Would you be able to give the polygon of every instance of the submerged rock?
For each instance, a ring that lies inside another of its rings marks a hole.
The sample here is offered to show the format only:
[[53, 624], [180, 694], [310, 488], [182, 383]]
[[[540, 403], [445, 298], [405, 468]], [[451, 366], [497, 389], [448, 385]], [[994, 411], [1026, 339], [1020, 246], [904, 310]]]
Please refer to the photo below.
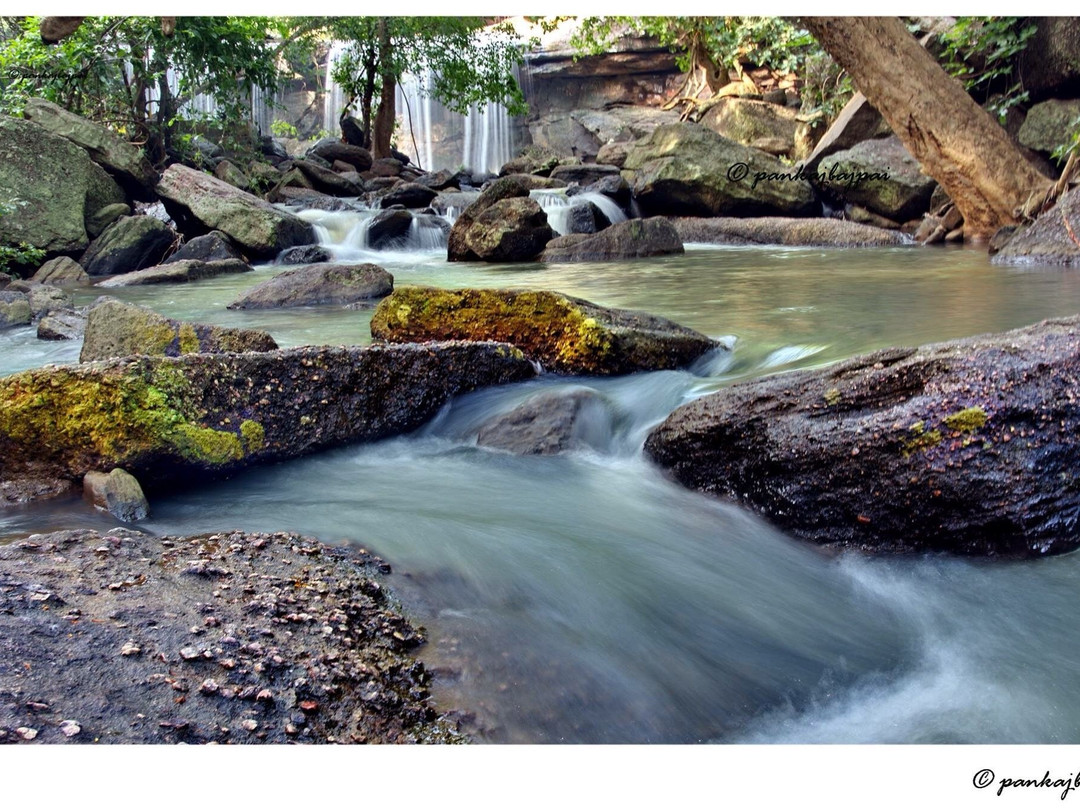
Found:
[[337, 264], [323, 263], [289, 269], [280, 273], [249, 290], [228, 306], [229, 309], [256, 309], [339, 304], [343, 305], [385, 296], [393, 290], [393, 275], [375, 264]]
[[539, 260], [547, 262], [607, 261], [684, 253], [683, 243], [675, 229], [665, 217], [653, 217], [648, 219], [636, 219], [618, 223], [593, 234], [572, 234], [554, 239], [548, 243]]
[[169, 251], [175, 238], [174, 232], [163, 222], [151, 216], [142, 215], [122, 217], [107, 227], [101, 235], [93, 241], [78, 261], [90, 276], [111, 275], [135, 271], [158, 264]]
[[167, 283], [181, 283], [197, 281], [224, 274], [235, 274], [253, 271], [251, 266], [242, 260], [233, 259], [210, 261], [182, 260], [156, 266], [110, 278], [98, 284], [97, 288], [110, 288]]
[[609, 404], [600, 394], [587, 388], [568, 392], [545, 392], [532, 397], [510, 411], [488, 420], [481, 425], [477, 438], [477, 445], [524, 455], [547, 455], [599, 446], [606, 435], [610, 420]]
[[1075, 188], [1061, 197], [1056, 206], [1039, 217], [1034, 223], [1014, 232], [991, 260], [992, 264], [1038, 264], [1080, 266], [1080, 188]]
[[817, 543], [877, 551], [936, 550], [978, 555], [1034, 556], [1071, 550], [1080, 544], [1080, 487], [1075, 484], [1080, 457], [1080, 407], [1074, 388], [1080, 354], [1080, 318], [1074, 317], [1011, 331], [911, 349], [887, 349], [822, 369], [783, 374], [731, 387], [678, 409], [646, 440], [645, 453], [687, 487], [742, 502], [792, 534]]
[[518, 291], [487, 289], [446, 290], [429, 287], [404, 287], [381, 302], [371, 318], [372, 336], [393, 342], [409, 342], [449, 339], [506, 341], [555, 372], [577, 374], [609, 375], [685, 366], [718, 345], [712, 339], [666, 319], [639, 312], [601, 307], [591, 302], [548, 291]]
[[175, 356], [198, 353], [217, 353], [276, 350], [278, 346], [268, 333], [260, 330], [240, 329], [186, 322], [167, 318], [147, 308], [126, 303], [110, 298], [101, 298], [89, 309], [80, 363], [139, 354], [154, 356]]
[[849, 221], [827, 218], [752, 217], [748, 218], [727, 217], [705, 218], [679, 217], [670, 219], [683, 242], [741, 245], [746, 244], [771, 244], [799, 246], [854, 247], [909, 245], [913, 242], [910, 238], [898, 232]]
[[83, 479], [84, 495], [97, 507], [108, 512], [121, 521], [130, 523], [146, 519], [150, 512], [149, 505], [141, 487], [135, 477], [118, 467], [107, 473], [92, 471], [87, 473]]
[[259, 353], [191, 354], [175, 358], [140, 356], [76, 366], [47, 367], [0, 378], [0, 480], [16, 480], [21, 466], [30, 460], [49, 465], [59, 476], [77, 480], [89, 471], [121, 467], [136, 475], [149, 491], [169, 481], [199, 481], [261, 463], [277, 461], [352, 442], [379, 439], [413, 430], [435, 415], [450, 397], [485, 386], [527, 379], [535, 374], [532, 364], [509, 345], [493, 343], [445, 343], [439, 344], [360, 347], [308, 347]]

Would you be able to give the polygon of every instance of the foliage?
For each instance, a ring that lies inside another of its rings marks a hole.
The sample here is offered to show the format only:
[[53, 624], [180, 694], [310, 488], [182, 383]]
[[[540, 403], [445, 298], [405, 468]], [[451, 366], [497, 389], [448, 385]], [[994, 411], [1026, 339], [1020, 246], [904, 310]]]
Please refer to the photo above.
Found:
[[1080, 117], [1076, 117], [1069, 125], [1071, 134], [1067, 142], [1059, 145], [1052, 153], [1051, 157], [1061, 163], [1063, 163], [1075, 154], [1080, 154]]
[[[19, 277], [14, 267], [21, 266], [35, 268], [43, 262], [46, 255], [45, 251], [25, 243], [21, 243], [17, 245], [0, 244], [0, 275]], [[19, 199], [11, 199], [0, 203], [0, 216], [11, 213], [17, 205], [24, 204]]]
[[801, 107], [804, 116], [819, 117], [828, 123], [834, 120], [856, 91], [849, 75], [830, 57], [823, 52], [806, 56], [803, 68], [803, 86], [801, 91], [802, 103]]
[[298, 137], [298, 131], [296, 126], [284, 120], [277, 119], [271, 122], [271, 132], [275, 137], [286, 138], [294, 138]]
[[991, 112], [1003, 122], [1009, 109], [1026, 101], [1028, 96], [1019, 79], [1017, 67], [1019, 59], [1037, 28], [1033, 21], [1017, 17], [958, 17], [956, 23], [942, 35], [943, 54], [942, 65], [949, 73], [961, 79], [969, 93], [976, 97], [981, 96]]

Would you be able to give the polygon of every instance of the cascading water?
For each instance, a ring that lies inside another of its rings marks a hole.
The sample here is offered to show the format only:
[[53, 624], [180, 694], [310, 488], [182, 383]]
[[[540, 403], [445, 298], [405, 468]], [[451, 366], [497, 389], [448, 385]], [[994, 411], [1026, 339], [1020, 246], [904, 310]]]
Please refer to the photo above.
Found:
[[609, 196], [596, 192], [586, 192], [571, 196], [567, 196], [565, 189], [534, 189], [529, 194], [547, 214], [549, 224], [557, 234], [562, 235], [569, 233], [569, 215], [575, 206], [587, 203], [593, 203], [608, 219], [612, 225], [627, 220], [627, 215]]

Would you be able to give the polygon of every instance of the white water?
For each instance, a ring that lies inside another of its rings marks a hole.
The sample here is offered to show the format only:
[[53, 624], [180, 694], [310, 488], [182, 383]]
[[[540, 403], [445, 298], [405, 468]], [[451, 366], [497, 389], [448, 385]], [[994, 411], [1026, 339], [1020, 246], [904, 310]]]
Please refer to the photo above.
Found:
[[565, 189], [536, 189], [529, 192], [531, 196], [547, 214], [549, 224], [558, 235], [565, 235], [569, 232], [568, 219], [571, 210], [574, 206], [590, 202], [596, 205], [612, 224], [626, 221], [628, 217], [614, 201], [605, 195], [597, 192], [587, 192], [568, 197]]

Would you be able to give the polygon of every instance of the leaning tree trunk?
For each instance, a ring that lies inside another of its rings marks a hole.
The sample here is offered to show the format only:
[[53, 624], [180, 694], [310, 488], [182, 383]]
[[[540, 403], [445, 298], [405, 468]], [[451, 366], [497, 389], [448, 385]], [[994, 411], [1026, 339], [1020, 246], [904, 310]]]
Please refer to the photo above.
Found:
[[396, 80], [393, 68], [392, 43], [385, 18], [380, 18], [378, 28], [380, 55], [381, 96], [373, 125], [372, 140], [372, 153], [375, 158], [391, 158], [391, 142], [396, 112], [395, 96], [396, 92]]
[[946, 73], [897, 18], [805, 17], [800, 20], [827, 52], [850, 74], [856, 86], [883, 117], [928, 174], [938, 181], [964, 216], [965, 237], [976, 240], [988, 239], [1000, 226], [1018, 223], [1019, 213], [1035, 195], [1042, 195], [1051, 184], [1025, 157], [1000, 125], [969, 96], [960, 82]]

